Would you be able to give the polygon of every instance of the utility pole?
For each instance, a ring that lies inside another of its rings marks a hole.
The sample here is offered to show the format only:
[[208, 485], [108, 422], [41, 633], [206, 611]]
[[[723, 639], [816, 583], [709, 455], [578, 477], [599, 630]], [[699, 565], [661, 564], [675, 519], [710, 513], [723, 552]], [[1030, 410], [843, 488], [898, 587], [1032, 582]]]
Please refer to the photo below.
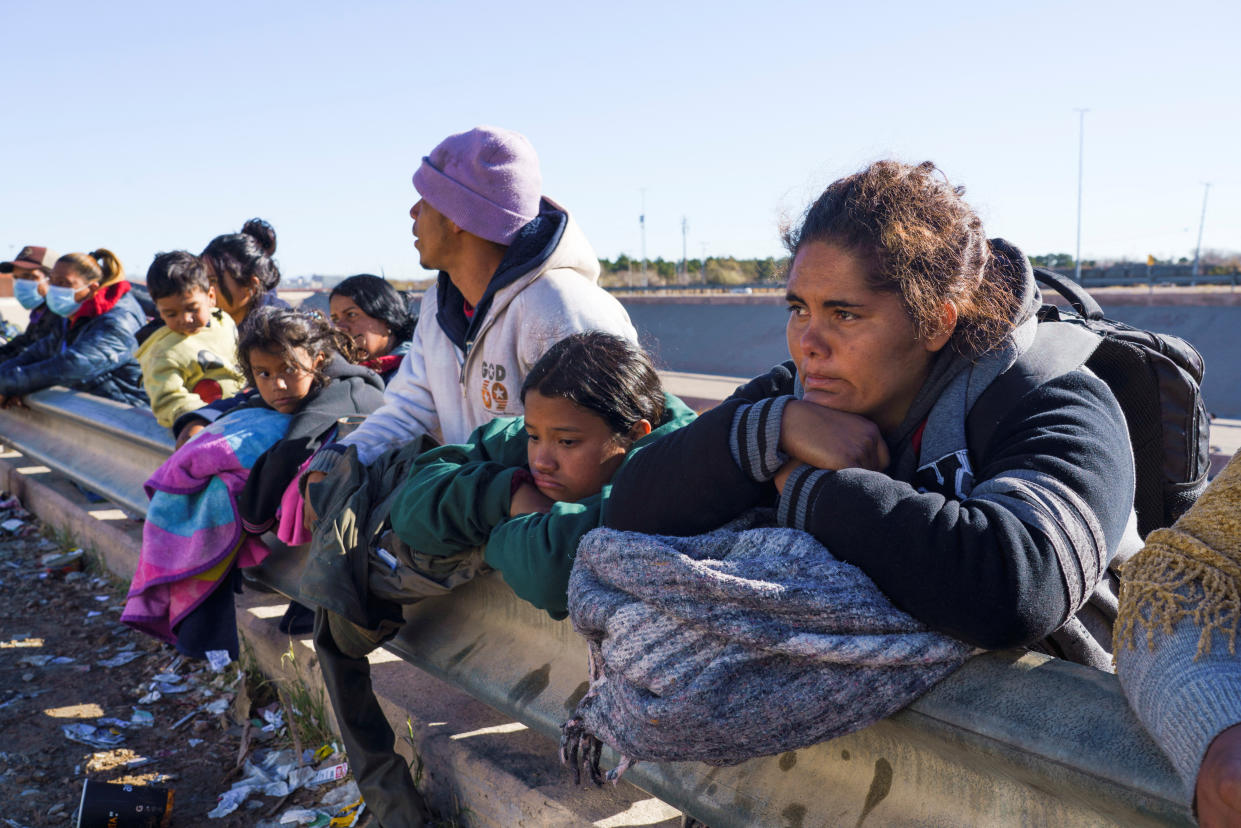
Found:
[[1204, 193], [1199, 232], [1192, 271], [1192, 275], [1195, 280], [1200, 274], [1200, 258], [1204, 228], [1207, 203], [1207, 199], [1209, 194], [1210, 182], [1204, 182]]
[[688, 284], [688, 268], [687, 245], [688, 221], [687, 217], [683, 216], [681, 225], [683, 245], [683, 253], [681, 263], [681, 284]]
[[1081, 284], [1081, 242], [1083, 171], [1084, 157], [1084, 116], [1090, 109], [1082, 108], [1075, 109], [1079, 114], [1079, 156], [1078, 179], [1077, 216], [1077, 236], [1075, 258], [1075, 281]]
[[639, 219], [641, 236], [641, 255], [642, 261], [641, 265], [643, 286], [648, 286], [647, 265], [647, 261], [645, 215], [645, 196], [646, 188], [640, 188], [641, 198], [641, 211]]

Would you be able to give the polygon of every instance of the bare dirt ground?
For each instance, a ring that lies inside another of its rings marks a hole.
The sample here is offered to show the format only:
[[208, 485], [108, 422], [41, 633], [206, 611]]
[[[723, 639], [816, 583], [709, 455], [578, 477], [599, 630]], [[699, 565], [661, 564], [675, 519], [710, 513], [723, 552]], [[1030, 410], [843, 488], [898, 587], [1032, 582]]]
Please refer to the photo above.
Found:
[[[337, 767], [343, 758], [327, 749], [312, 757], [331, 735], [297, 711], [298, 700], [291, 688], [276, 688], [234, 662], [217, 671], [203, 662], [180, 658], [174, 649], [119, 623], [126, 585], [107, 578], [87, 560], [85, 571], [48, 572], [42, 557], [74, 547], [74, 539], [52, 536], [5, 495], [0, 495], [0, 803], [0, 825], [19, 827], [74, 825], [85, 780], [157, 786], [174, 789], [173, 826], [273, 826], [292, 809], [313, 809], [326, 801], [348, 799], [347, 779], [280, 794], [284, 775], [297, 773], [299, 783], [316, 770]], [[230, 814], [209, 818], [223, 794], [239, 782], [255, 786]], [[306, 811], [299, 824], [327, 825], [326, 817]], [[363, 815], [357, 825], [367, 825], [370, 815]], [[163, 691], [155, 699], [153, 685]]]

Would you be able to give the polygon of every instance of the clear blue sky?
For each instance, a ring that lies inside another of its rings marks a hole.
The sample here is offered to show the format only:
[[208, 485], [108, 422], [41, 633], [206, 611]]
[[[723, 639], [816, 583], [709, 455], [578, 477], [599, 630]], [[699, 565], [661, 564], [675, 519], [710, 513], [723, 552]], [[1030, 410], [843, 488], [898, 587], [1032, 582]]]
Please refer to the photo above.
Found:
[[1237, 54], [1241, 2], [1017, 3], [697, 3], [300, 2], [106, 3], [2, 0], [0, 22], [5, 41], [0, 100], [9, 118], [0, 143], [0, 250], [6, 260], [23, 243], [46, 243], [62, 252], [108, 246], [138, 275], [157, 251], [183, 247], [198, 252], [216, 234], [235, 231], [252, 215], [269, 219], [279, 233], [278, 259], [285, 274], [380, 272], [392, 277], [422, 277], [409, 232], [413, 169], [441, 137], [483, 122], [527, 133], [541, 156], [546, 193], [572, 210], [601, 256], [640, 255], [641, 188], [646, 188], [647, 255], [680, 258], [682, 215], [689, 219], [689, 255], [779, 256], [780, 216], [797, 214], [826, 183], [877, 158], [932, 159], [967, 190], [993, 235], [1003, 235], [1033, 253], [1074, 250], [1079, 107], [1086, 107], [1083, 258], [1193, 255], [1205, 181], [1212, 181], [1204, 247], [1241, 250], [1241, 67]]

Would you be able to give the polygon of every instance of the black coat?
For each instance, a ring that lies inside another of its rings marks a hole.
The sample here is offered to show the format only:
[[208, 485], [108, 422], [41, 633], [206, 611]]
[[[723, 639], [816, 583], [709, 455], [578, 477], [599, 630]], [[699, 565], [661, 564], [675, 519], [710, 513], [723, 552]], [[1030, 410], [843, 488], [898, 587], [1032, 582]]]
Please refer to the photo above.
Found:
[[[337, 355], [327, 365], [328, 383], [310, 395], [299, 410], [292, 415], [285, 437], [257, 459], [238, 499], [239, 512], [246, 530], [259, 535], [272, 527], [283, 494], [303, 463], [334, 437], [338, 419], [345, 416], [370, 414], [383, 404], [383, 381], [369, 369], [348, 362]], [[234, 409], [267, 405], [256, 395], [253, 400]]]

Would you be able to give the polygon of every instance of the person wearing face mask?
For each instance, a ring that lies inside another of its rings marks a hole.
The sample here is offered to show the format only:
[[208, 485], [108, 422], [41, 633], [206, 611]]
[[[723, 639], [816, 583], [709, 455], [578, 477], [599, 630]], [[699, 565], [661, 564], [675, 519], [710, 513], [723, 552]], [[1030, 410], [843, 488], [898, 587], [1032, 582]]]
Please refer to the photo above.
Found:
[[13, 276], [15, 297], [24, 309], [30, 312], [26, 330], [0, 346], [0, 363], [10, 359], [38, 340], [51, 333], [58, 327], [58, 317], [47, 309], [44, 298], [47, 292], [48, 278], [58, 255], [48, 247], [25, 246], [13, 261], [0, 263], [0, 273], [9, 273]]
[[113, 252], [102, 248], [90, 253], [72, 253], [59, 257], [52, 268], [45, 301], [48, 309], [57, 317], [56, 329], [0, 365], [0, 405], [55, 384], [133, 405], [146, 406], [148, 402], [135, 354], [137, 347], [136, 332], [147, 320], [132, 294], [121, 264]]

